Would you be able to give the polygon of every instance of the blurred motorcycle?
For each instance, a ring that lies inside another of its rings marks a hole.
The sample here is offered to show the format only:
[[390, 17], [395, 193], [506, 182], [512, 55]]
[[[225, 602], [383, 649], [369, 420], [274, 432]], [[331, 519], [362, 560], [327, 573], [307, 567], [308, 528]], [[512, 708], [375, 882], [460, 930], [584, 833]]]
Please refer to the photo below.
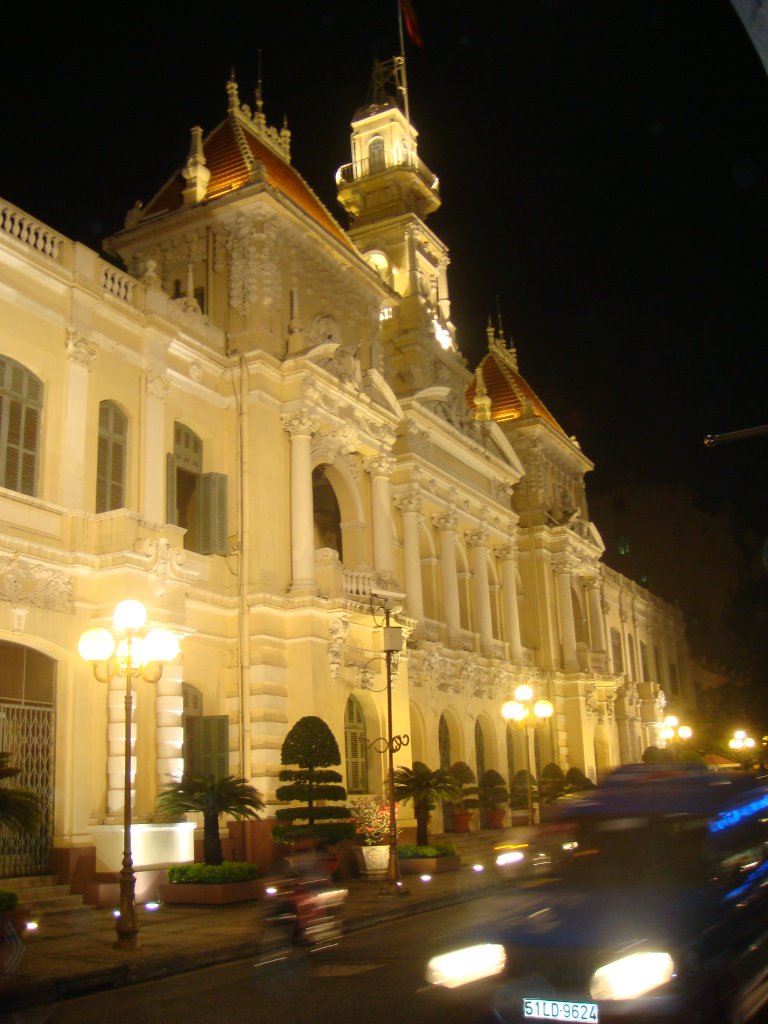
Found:
[[342, 935], [341, 912], [348, 890], [335, 884], [325, 868], [322, 859], [313, 851], [304, 851], [286, 858], [284, 872], [265, 886], [265, 897], [272, 902], [264, 921], [271, 932], [279, 934], [286, 942], [314, 949], [336, 943]]

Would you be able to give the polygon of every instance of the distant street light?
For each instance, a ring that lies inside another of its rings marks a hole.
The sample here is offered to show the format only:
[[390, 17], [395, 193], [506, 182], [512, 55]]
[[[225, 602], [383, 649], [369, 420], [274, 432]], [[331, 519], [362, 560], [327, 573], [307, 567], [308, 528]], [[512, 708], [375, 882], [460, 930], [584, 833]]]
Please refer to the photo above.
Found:
[[116, 607], [113, 618], [114, 627], [112, 631], [102, 627], [87, 629], [80, 637], [77, 649], [84, 660], [90, 662], [96, 679], [106, 684], [116, 677], [124, 677], [126, 681], [124, 704], [125, 710], [123, 849], [122, 869], [119, 876], [120, 892], [120, 907], [116, 922], [117, 939], [113, 948], [125, 950], [134, 950], [139, 948], [135, 901], [135, 886], [131, 842], [131, 767], [132, 679], [139, 677], [150, 683], [159, 682], [165, 663], [173, 661], [179, 652], [179, 642], [174, 634], [164, 629], [152, 629], [140, 636], [146, 622], [146, 608], [137, 600], [124, 600]]
[[729, 747], [740, 754], [742, 758], [742, 765], [746, 768], [746, 762], [751, 759], [751, 752], [756, 746], [756, 740], [750, 736], [743, 730], [736, 730], [729, 742]]
[[531, 773], [531, 753], [530, 748], [534, 729], [538, 721], [542, 721], [551, 717], [555, 711], [553, 705], [548, 699], [541, 699], [533, 702], [534, 691], [529, 684], [521, 684], [514, 691], [514, 700], [507, 701], [502, 707], [501, 712], [503, 718], [524, 731], [526, 758], [526, 773], [528, 816], [528, 825], [535, 824], [533, 805]]
[[666, 741], [667, 745], [672, 749], [689, 740], [693, 736], [693, 731], [691, 727], [685, 724], [680, 724], [676, 715], [670, 715], [665, 718], [663, 726], [659, 734], [660, 738]]

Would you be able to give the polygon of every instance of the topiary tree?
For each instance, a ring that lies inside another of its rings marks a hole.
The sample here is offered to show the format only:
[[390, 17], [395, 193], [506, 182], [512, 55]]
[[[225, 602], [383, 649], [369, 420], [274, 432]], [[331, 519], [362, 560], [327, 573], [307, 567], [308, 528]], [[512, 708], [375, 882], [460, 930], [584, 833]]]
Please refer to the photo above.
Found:
[[456, 781], [458, 786], [458, 799], [453, 802], [454, 811], [470, 811], [479, 807], [478, 790], [476, 776], [474, 772], [466, 762], [457, 761], [450, 767], [449, 771]]
[[[272, 835], [278, 840], [295, 839], [308, 834], [315, 836], [326, 842], [353, 837], [354, 829], [350, 809], [343, 804], [347, 797], [341, 774], [329, 766], [342, 764], [338, 743], [328, 725], [318, 716], [305, 716], [298, 720], [286, 735], [281, 751], [281, 764], [286, 765], [297, 765], [299, 768], [283, 768], [278, 778], [287, 785], [277, 787], [276, 796], [280, 801], [295, 802], [300, 805], [282, 808], [275, 811], [278, 821], [287, 823], [288, 828], [276, 828]], [[296, 821], [305, 821], [307, 825], [295, 826]], [[317, 822], [323, 822], [318, 829]]]
[[[42, 819], [42, 811], [39, 799], [31, 790], [0, 786], [0, 828], [6, 828], [11, 831], [31, 833], [36, 830]], [[0, 780], [14, 778], [20, 774], [21, 770], [10, 765], [10, 753], [0, 751]]]
[[536, 785], [536, 781], [533, 775], [522, 768], [516, 772], [513, 778], [510, 793], [510, 807], [514, 810], [528, 809], [528, 780], [530, 779], [531, 790], [535, 793]]
[[590, 780], [580, 768], [576, 767], [571, 767], [565, 774], [564, 780], [566, 793], [571, 793], [593, 788], [595, 788], [595, 784]]
[[649, 745], [642, 754], [642, 762], [648, 764], [663, 764], [668, 763], [674, 759], [670, 752], [655, 745]]
[[481, 810], [498, 810], [510, 801], [510, 794], [503, 777], [496, 769], [486, 769], [480, 778], [478, 786], [478, 797]]
[[453, 775], [446, 769], [430, 769], [424, 762], [414, 761], [412, 768], [402, 767], [395, 769], [395, 800], [413, 803], [417, 825], [416, 844], [423, 847], [428, 844], [428, 821], [430, 812], [441, 799], [453, 803], [459, 796], [459, 785]]
[[542, 803], [550, 803], [562, 796], [565, 791], [565, 776], [560, 766], [553, 762], [549, 762], [542, 770], [540, 775], [539, 788], [540, 796]]
[[242, 777], [229, 776], [219, 779], [212, 776], [184, 776], [181, 781], [169, 784], [158, 796], [158, 808], [163, 816], [176, 817], [189, 812], [198, 812], [203, 814], [203, 856], [206, 865], [221, 865], [223, 858], [219, 826], [220, 815], [226, 814], [236, 819], [255, 819], [264, 806], [260, 793]]

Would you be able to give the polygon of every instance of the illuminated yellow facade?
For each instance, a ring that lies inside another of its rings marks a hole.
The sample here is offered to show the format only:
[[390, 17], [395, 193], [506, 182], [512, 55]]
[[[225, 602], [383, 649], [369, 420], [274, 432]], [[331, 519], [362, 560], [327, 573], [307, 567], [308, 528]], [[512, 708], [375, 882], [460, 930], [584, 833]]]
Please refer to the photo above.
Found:
[[555, 715], [535, 733], [535, 763], [581, 768], [592, 778], [656, 742], [666, 703], [683, 709], [690, 697], [683, 624], [677, 611], [601, 564], [602, 542], [588, 512], [583, 479], [592, 464], [521, 378], [513, 346], [489, 329], [487, 355], [475, 374], [465, 367], [451, 319], [447, 248], [424, 222], [440, 202], [438, 179], [418, 159], [416, 131], [385, 91], [352, 120], [352, 161], [337, 171], [339, 197], [352, 222], [345, 232], [290, 164], [290, 134], [267, 126], [258, 95], [251, 111], [231, 81], [225, 120], [207, 135], [193, 128], [187, 163], [105, 245], [126, 271], [4, 201], [0, 205], [0, 447], [0, 740], [50, 802], [43, 852], [0, 855], [0, 874], [37, 869], [48, 846], [65, 859], [96, 849], [95, 870], [112, 870], [110, 849], [122, 807], [123, 727], [120, 679], [104, 687], [75, 653], [81, 631], [105, 623], [124, 596], [143, 600], [151, 620], [178, 633], [183, 651], [157, 684], [139, 682], [134, 709], [134, 817], [151, 836], [157, 790], [190, 763], [248, 777], [273, 807], [282, 739], [299, 716], [315, 713], [327, 721], [340, 742], [349, 790], [382, 793], [386, 758], [368, 743], [387, 733], [381, 632], [371, 613], [371, 590], [400, 592], [406, 639], [393, 688], [394, 732], [411, 738], [396, 759], [499, 768], [504, 776], [525, 765], [522, 735], [509, 730], [499, 711], [521, 680], [554, 703]]

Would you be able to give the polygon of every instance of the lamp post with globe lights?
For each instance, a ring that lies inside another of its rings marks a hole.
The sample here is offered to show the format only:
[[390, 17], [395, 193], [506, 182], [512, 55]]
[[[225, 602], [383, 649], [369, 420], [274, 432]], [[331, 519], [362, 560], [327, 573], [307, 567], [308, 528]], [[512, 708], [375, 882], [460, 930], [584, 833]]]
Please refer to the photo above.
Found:
[[693, 731], [691, 727], [686, 724], [681, 724], [677, 716], [673, 715], [669, 715], [665, 717], [663, 726], [658, 734], [676, 754], [681, 744], [687, 742], [693, 735]]
[[88, 629], [79, 637], [78, 650], [82, 658], [91, 664], [95, 678], [108, 685], [115, 677], [125, 678], [124, 717], [125, 726], [124, 747], [123, 859], [119, 880], [120, 891], [119, 914], [116, 919], [117, 938], [113, 948], [124, 950], [135, 950], [139, 948], [135, 901], [135, 886], [131, 842], [131, 731], [133, 699], [132, 682], [137, 677], [151, 683], [159, 682], [165, 664], [175, 659], [179, 651], [179, 639], [171, 632], [162, 628], [144, 631], [147, 616], [146, 609], [139, 601], [125, 600], [118, 604], [114, 613], [112, 630], [101, 627]]
[[554, 710], [553, 704], [547, 699], [541, 699], [534, 701], [534, 692], [531, 686], [527, 684], [521, 684], [514, 690], [514, 699], [504, 703], [501, 710], [502, 717], [507, 721], [524, 730], [526, 757], [526, 774], [528, 813], [528, 825], [535, 824], [531, 778], [531, 742], [536, 724], [552, 717]]
[[756, 741], [743, 730], [736, 730], [729, 742], [729, 747], [740, 756], [742, 763], [742, 767], [746, 767], [747, 761], [751, 760], [752, 754], [756, 746]]

